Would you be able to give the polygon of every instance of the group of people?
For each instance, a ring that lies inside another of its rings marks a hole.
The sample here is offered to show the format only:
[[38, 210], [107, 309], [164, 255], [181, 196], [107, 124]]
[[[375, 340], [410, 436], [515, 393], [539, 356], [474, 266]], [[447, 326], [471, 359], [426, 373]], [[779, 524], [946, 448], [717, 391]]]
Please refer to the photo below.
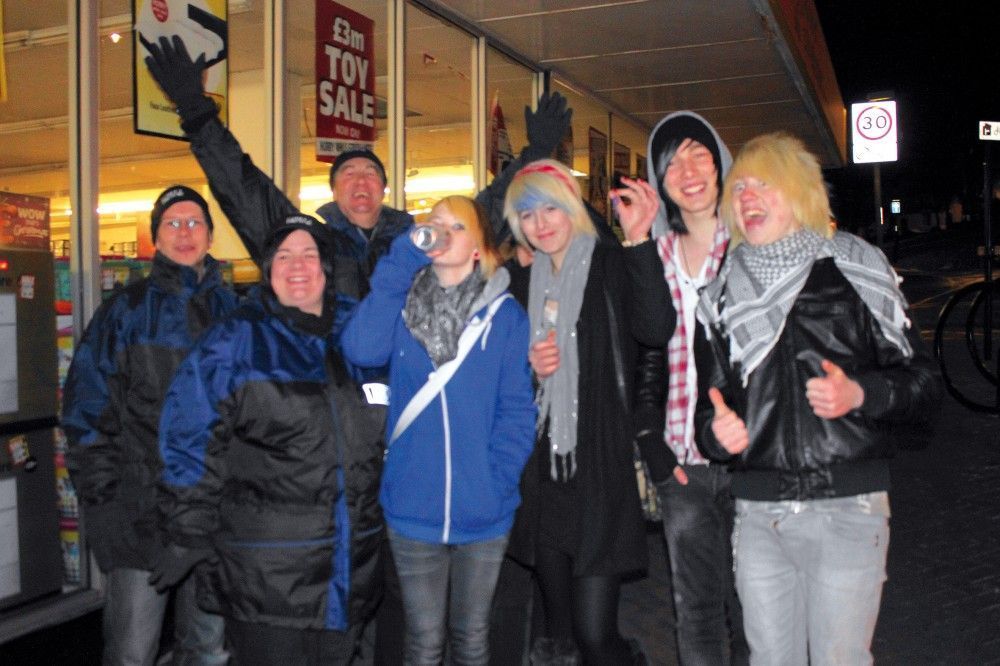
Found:
[[[570, 170], [549, 157], [571, 120], [563, 97], [545, 95], [526, 117], [529, 146], [478, 198], [447, 196], [415, 227], [409, 214], [384, 206], [385, 169], [374, 153], [353, 150], [337, 157], [329, 173], [335, 200], [318, 211], [325, 223], [300, 212], [246, 156], [201, 89], [201, 62], [192, 62], [179, 38], [147, 45], [150, 72], [174, 103], [214, 196], [262, 270], [261, 284], [240, 302], [224, 285], [209, 251], [213, 226], [207, 202], [187, 186], [168, 187], [153, 206], [152, 231], [156, 249], [151, 276], [111, 296], [98, 310], [76, 350], [65, 389], [63, 421], [71, 446], [69, 462], [83, 505], [88, 541], [107, 580], [104, 618], [105, 664], [154, 664], [169, 591], [176, 590], [174, 663], [301, 664], [489, 664], [494, 595], [504, 593], [506, 565], [529, 571], [539, 597], [532, 664], [642, 664], [642, 647], [618, 633], [620, 582], [647, 566], [646, 531], [633, 462], [638, 448], [660, 498], [672, 580], [678, 652], [681, 664], [869, 664], [888, 544], [888, 458], [894, 449], [893, 426], [926, 418], [941, 389], [891, 267], [877, 249], [834, 228], [818, 162], [795, 137], [779, 133], [753, 139], [733, 158], [713, 127], [694, 112], [671, 113], [654, 128], [648, 143], [648, 181], [627, 179], [611, 195], [623, 241], [588, 207]], [[499, 241], [510, 234], [522, 257], [504, 261]]]

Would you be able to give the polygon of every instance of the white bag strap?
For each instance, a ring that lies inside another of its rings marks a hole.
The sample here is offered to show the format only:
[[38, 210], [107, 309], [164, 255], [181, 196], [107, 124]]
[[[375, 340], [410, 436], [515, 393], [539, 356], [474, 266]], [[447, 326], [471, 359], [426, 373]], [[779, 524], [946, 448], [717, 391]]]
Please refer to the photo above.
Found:
[[486, 330], [496, 312], [505, 300], [512, 297], [508, 292], [493, 301], [483, 319], [470, 323], [463, 331], [459, 339], [456, 356], [438, 368], [408, 403], [401, 414], [395, 426], [389, 442], [389, 446], [404, 432], [427, 406], [441, 391], [460, 366], [477, 341]]

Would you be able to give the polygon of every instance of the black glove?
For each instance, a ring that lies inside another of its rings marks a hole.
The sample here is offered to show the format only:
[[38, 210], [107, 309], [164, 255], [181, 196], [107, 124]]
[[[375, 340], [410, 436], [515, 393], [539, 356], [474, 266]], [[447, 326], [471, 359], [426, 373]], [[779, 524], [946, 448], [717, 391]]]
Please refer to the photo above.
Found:
[[525, 119], [531, 159], [539, 159], [551, 156], [553, 151], [568, 130], [573, 112], [571, 108], [567, 108], [567, 99], [557, 92], [550, 93], [546, 92], [539, 99], [536, 112], [532, 112], [529, 106], [525, 106]]
[[152, 76], [169, 99], [176, 104], [178, 113], [181, 117], [186, 132], [192, 132], [218, 112], [215, 103], [205, 95], [202, 79], [202, 74], [206, 67], [204, 54], [200, 55], [197, 60], [192, 61], [182, 39], [175, 34], [169, 41], [166, 37], [159, 37], [158, 45], [148, 41], [140, 34], [140, 41], [150, 53], [144, 60]]
[[122, 543], [122, 537], [126, 532], [122, 525], [123, 521], [121, 511], [116, 505], [110, 503], [100, 504], [85, 504], [84, 503], [82, 517], [83, 518], [87, 545], [96, 558], [99, 568], [105, 572], [110, 571], [115, 559], [114, 555], [125, 547]]
[[161, 593], [181, 582], [187, 575], [199, 562], [212, 559], [214, 551], [207, 548], [188, 548], [170, 542], [162, 551], [151, 571], [148, 581], [157, 591]]

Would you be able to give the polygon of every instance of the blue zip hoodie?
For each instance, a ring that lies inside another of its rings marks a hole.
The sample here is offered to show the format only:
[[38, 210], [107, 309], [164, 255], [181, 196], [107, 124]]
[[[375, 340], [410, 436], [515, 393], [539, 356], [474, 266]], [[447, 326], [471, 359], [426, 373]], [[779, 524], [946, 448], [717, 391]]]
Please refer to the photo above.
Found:
[[[389, 526], [404, 537], [420, 541], [459, 545], [492, 539], [509, 532], [520, 500], [518, 480], [534, 444], [536, 410], [528, 360], [529, 325], [526, 313], [505, 291], [510, 278], [505, 269], [496, 271], [471, 309], [470, 323], [486, 316], [491, 302], [500, 297], [505, 299], [450, 381], [388, 449], [379, 497]], [[413, 337], [401, 317], [408, 292], [418, 270], [430, 262], [405, 233], [396, 239], [373, 273], [370, 293], [364, 298], [340, 338], [345, 357], [358, 366], [390, 365], [390, 400], [387, 433], [392, 433], [403, 410], [436, 369], [422, 344]], [[372, 331], [388, 331], [389, 335], [372, 335]]]

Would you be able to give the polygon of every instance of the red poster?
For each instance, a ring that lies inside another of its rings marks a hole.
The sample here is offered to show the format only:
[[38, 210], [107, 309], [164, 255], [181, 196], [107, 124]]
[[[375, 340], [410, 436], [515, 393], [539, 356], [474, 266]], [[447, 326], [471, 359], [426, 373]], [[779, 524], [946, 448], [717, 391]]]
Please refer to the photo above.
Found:
[[514, 157], [502, 110], [498, 100], [499, 90], [494, 96], [491, 104], [490, 123], [489, 129], [490, 135], [490, 145], [488, 167], [490, 172], [497, 176], [512, 161]]
[[317, 113], [316, 154], [319, 161], [332, 162], [337, 155], [348, 150], [372, 147], [376, 138], [375, 107], [374, 21], [330, 0], [316, 0], [316, 43], [315, 60]]
[[0, 192], [0, 246], [23, 248], [48, 251], [50, 235], [50, 203], [48, 198]]

